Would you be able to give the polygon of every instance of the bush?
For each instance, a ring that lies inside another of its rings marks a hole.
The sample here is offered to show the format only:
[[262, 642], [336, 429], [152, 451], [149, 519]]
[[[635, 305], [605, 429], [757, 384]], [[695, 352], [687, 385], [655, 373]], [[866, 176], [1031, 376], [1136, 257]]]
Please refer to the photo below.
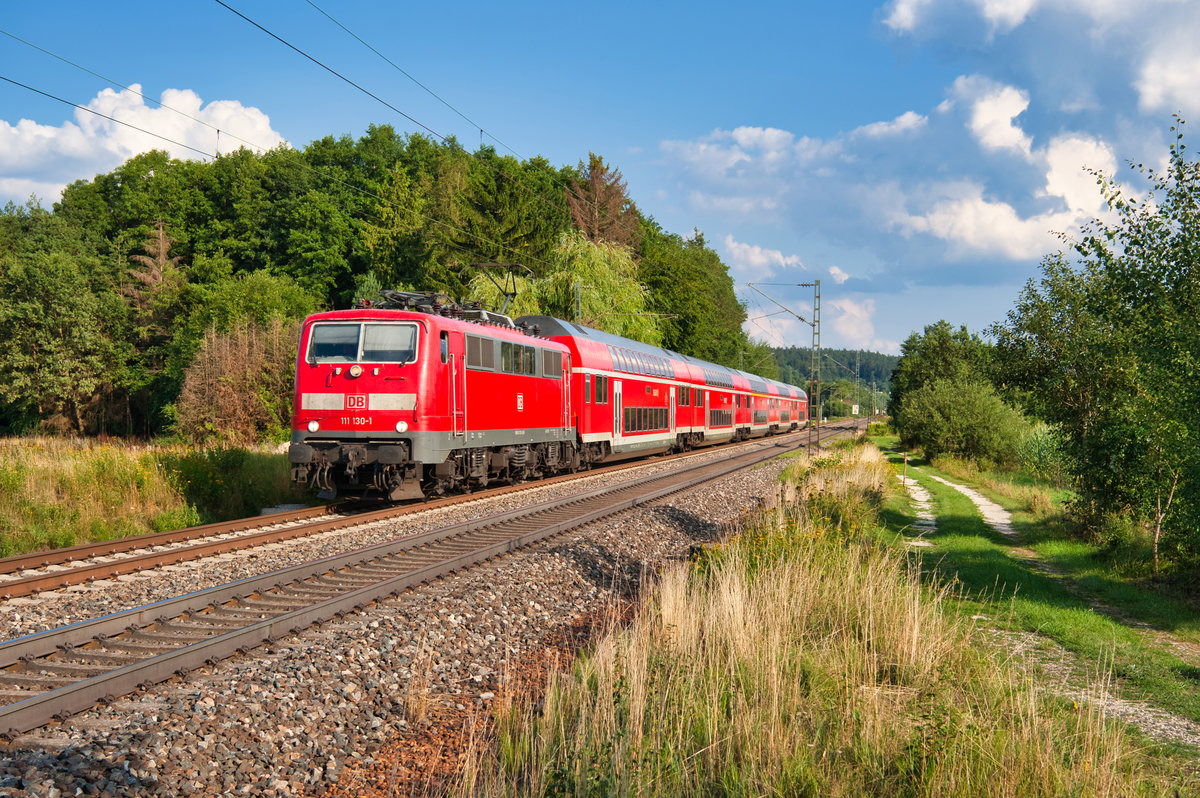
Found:
[[292, 386], [298, 336], [298, 323], [272, 319], [265, 328], [244, 321], [226, 332], [210, 329], [202, 341], [196, 358], [186, 371], [183, 388], [176, 405], [176, 430], [181, 436], [196, 442], [216, 442], [228, 445], [245, 445], [264, 440], [284, 440], [288, 434], [292, 409]]
[[1025, 473], [1059, 487], [1064, 487], [1070, 477], [1067, 458], [1063, 451], [1056, 431], [1043, 423], [1037, 423], [1023, 438], [1018, 448], [1017, 455], [1019, 466]]
[[895, 420], [905, 445], [919, 446], [930, 459], [943, 454], [952, 454], [978, 459], [984, 459], [1003, 465], [1014, 465], [1017, 461], [1021, 441], [1026, 437], [1029, 425], [1020, 413], [1003, 402], [991, 387], [982, 383], [938, 380], [906, 394]]

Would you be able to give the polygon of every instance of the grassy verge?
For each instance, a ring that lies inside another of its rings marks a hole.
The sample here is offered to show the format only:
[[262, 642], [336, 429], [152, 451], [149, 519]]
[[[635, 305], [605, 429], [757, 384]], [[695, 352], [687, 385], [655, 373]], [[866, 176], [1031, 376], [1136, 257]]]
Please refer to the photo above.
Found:
[[[1127, 623], [1130, 619], [1163, 630], [1182, 640], [1200, 640], [1200, 622], [1193, 607], [1187, 602], [1154, 589], [1154, 585], [1123, 578], [1104, 566], [1104, 554], [1096, 547], [1068, 537], [1054, 511], [1030, 510], [1026, 493], [997, 488], [995, 478], [973, 479], [971, 473], [952, 467], [944, 471], [922, 462], [920, 469], [908, 469], [933, 496], [938, 532], [925, 537], [936, 546], [924, 554], [929, 569], [940, 579], [957, 579], [961, 586], [960, 611], [967, 615], [983, 614], [1016, 628], [1046, 636], [1087, 663], [1107, 662], [1125, 697], [1139, 699], [1200, 722], [1200, 669], [1179, 658], [1148, 630]], [[986, 526], [970, 500], [954, 489], [928, 478], [921, 471], [969, 483], [1012, 512], [1014, 529], [1022, 536], [1019, 543], [1002, 537]], [[895, 439], [875, 439], [895, 462], [901, 458]], [[1029, 547], [1036, 556], [1032, 559], [1017, 556], [1017, 547]], [[906, 523], [900, 510], [894, 510], [890, 523]]]
[[0, 557], [256, 514], [263, 506], [303, 500], [288, 483], [288, 466], [285, 456], [241, 449], [200, 450], [183, 447], [148, 447], [46, 438], [0, 439]]
[[466, 767], [462, 795], [1038, 795], [1157, 794], [1172, 785], [1171, 760], [1131, 744], [1123, 727], [1105, 721], [1094, 707], [1049, 698], [984, 642], [969, 618], [951, 610], [951, 586], [924, 578], [905, 552], [881, 542], [877, 505], [891, 486], [890, 470], [876, 450], [865, 446], [791, 464], [787, 476], [798, 487], [795, 502], [763, 514], [727, 545], [709, 549], [691, 563], [665, 572], [656, 592], [644, 601], [633, 624], [606, 637], [569, 672], [552, 678], [542, 703], [503, 702], [498, 712], [496, 747], [481, 751]]

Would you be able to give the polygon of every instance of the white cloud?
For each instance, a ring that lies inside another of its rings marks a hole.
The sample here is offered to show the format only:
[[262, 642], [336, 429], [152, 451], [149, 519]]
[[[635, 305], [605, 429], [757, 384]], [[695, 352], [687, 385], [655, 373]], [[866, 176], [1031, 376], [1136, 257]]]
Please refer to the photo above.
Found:
[[999, 29], [1010, 30], [1023, 23], [1037, 4], [1039, 0], [974, 0], [983, 16], [989, 23], [993, 30]]
[[31, 186], [47, 199], [55, 199], [66, 182], [110, 170], [134, 155], [153, 149], [166, 150], [173, 157], [184, 159], [202, 157], [200, 153], [227, 152], [242, 147], [271, 148], [285, 142], [271, 127], [269, 119], [262, 111], [227, 100], [204, 103], [194, 91], [170, 89], [161, 93], [162, 104], [176, 110], [149, 105], [139, 94], [141, 87], [136, 85], [130, 90], [102, 90], [86, 107], [117, 122], [77, 108], [73, 121], [66, 121], [60, 126], [42, 125], [23, 118], [14, 124], [0, 119], [0, 197], [15, 197], [10, 193]]
[[1056, 137], [1049, 144], [1044, 155], [1047, 165], [1045, 194], [1063, 198], [1070, 210], [1082, 215], [1098, 215], [1104, 211], [1103, 199], [1096, 185], [1097, 178], [1085, 169], [1098, 170], [1111, 177], [1116, 172], [1117, 160], [1111, 148], [1104, 142], [1085, 135], [1075, 134]]
[[703, 174], [723, 174], [741, 162], [749, 161], [751, 157], [739, 148], [730, 147], [719, 140], [713, 140], [710, 136], [710, 140], [688, 141], [665, 141], [659, 146], [667, 154], [677, 156], [694, 170]]
[[859, 302], [848, 299], [831, 300], [828, 304], [837, 312], [833, 320], [833, 328], [848, 348], [856, 348], [887, 352], [897, 352], [900, 346], [896, 341], [885, 340], [876, 336], [874, 321], [876, 310], [875, 300], [867, 298]]
[[876, 122], [856, 128], [852, 135], [861, 135], [872, 138], [881, 138], [900, 134], [921, 128], [926, 124], [928, 118], [913, 111], [908, 111], [889, 122]]
[[768, 278], [774, 276], [778, 270], [793, 268], [805, 269], [800, 257], [796, 255], [785, 255], [782, 251], [739, 242], [729, 233], [724, 240], [726, 255], [738, 281], [743, 282], [751, 282]]
[[1071, 212], [1048, 213], [1022, 219], [1011, 205], [985, 198], [982, 186], [967, 183], [943, 185], [944, 198], [931, 203], [923, 214], [909, 215], [901, 211], [893, 214], [891, 222], [905, 234], [924, 233], [955, 244], [963, 251], [973, 251], [1016, 260], [1024, 259], [1033, 260], [1056, 248], [1055, 232], [1064, 231], [1077, 224], [1077, 215]]
[[955, 82], [952, 90], [956, 98], [969, 104], [971, 109], [968, 127], [982, 147], [989, 150], [1012, 150], [1029, 157], [1031, 153], [1031, 138], [1013, 121], [1028, 108], [1030, 101], [1028, 93], [1011, 86], [1000, 84], [979, 75], [960, 76]]
[[829, 273], [835, 282], [839, 285], [844, 284], [851, 276], [837, 266], [833, 266], [828, 269]]
[[1193, 113], [1200, 108], [1200, 53], [1196, 49], [1193, 29], [1185, 42], [1172, 42], [1151, 51], [1142, 64], [1134, 85], [1139, 94], [1139, 105], [1143, 111], [1181, 111], [1185, 113]]
[[932, 0], [894, 0], [891, 7], [891, 11], [884, 23], [894, 30], [901, 31], [911, 31], [915, 30], [920, 15], [932, 4]]

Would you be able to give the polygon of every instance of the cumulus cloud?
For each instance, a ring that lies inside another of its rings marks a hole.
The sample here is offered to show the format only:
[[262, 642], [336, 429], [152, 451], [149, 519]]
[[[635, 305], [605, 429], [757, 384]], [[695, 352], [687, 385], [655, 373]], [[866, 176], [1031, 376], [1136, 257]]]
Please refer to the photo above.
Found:
[[894, 30], [908, 32], [915, 30], [923, 13], [932, 5], [932, 0], [893, 0], [890, 7], [890, 12], [884, 21], [886, 25]]
[[1045, 194], [1063, 199], [1069, 209], [1079, 214], [1099, 215], [1103, 209], [1103, 200], [1097, 188], [1096, 177], [1088, 171], [1099, 171], [1111, 176], [1116, 172], [1117, 159], [1109, 145], [1098, 139], [1083, 134], [1069, 134], [1056, 137], [1049, 144], [1044, 155], [1047, 168]]
[[982, 15], [994, 29], [1009, 30], [1023, 23], [1037, 4], [1037, 0], [974, 0]]
[[153, 106], [140, 96], [141, 86], [135, 85], [129, 90], [104, 89], [86, 105], [90, 111], [76, 109], [73, 121], [65, 121], [61, 126], [43, 125], [23, 118], [14, 124], [0, 119], [0, 197], [24, 199], [13, 192], [31, 188], [44, 198], [55, 198], [63, 186], [72, 180], [110, 170], [136, 154], [153, 149], [167, 150], [173, 157], [185, 159], [234, 150], [244, 145], [255, 149], [276, 147], [285, 140], [271, 128], [268, 116], [256, 108], [246, 107], [235, 101], [221, 100], [206, 104], [191, 90], [168, 89], [161, 94], [162, 107]]
[[789, 268], [805, 269], [800, 257], [796, 255], [785, 255], [782, 251], [737, 241], [732, 234], [727, 234], [724, 240], [726, 256], [739, 282], [751, 282], [772, 277], [780, 271]]
[[913, 111], [908, 111], [892, 120], [876, 122], [860, 127], [854, 131], [853, 135], [860, 135], [872, 138], [881, 138], [888, 137], [919, 129], [926, 124], [928, 118]]
[[1046, 213], [1023, 219], [1010, 204], [985, 198], [983, 186], [971, 183], [963, 184], [954, 183], [943, 186], [945, 197], [934, 202], [921, 213], [914, 215], [898, 212], [892, 215], [892, 222], [903, 234], [926, 233], [953, 244], [962, 252], [970, 251], [993, 254], [1010, 259], [1037, 259], [1055, 248], [1056, 240], [1053, 233], [1067, 229], [1077, 221], [1076, 214], [1068, 212]]
[[866, 298], [860, 301], [848, 299], [838, 299], [827, 302], [835, 311], [833, 322], [833, 329], [849, 347], [886, 352], [897, 352], [900, 346], [897, 342], [880, 338], [876, 334], [874, 320], [876, 309], [875, 299]]
[[828, 271], [834, 281], [839, 285], [845, 283], [851, 276], [837, 266], [831, 266]]
[[1190, 39], [1185, 43], [1170, 43], [1150, 52], [1143, 63], [1134, 84], [1139, 94], [1139, 106], [1146, 111], [1182, 111], [1186, 113], [1193, 113], [1200, 108], [1200, 53], [1195, 49], [1194, 39]]
[[1014, 87], [1001, 84], [979, 75], [970, 75], [957, 78], [951, 91], [956, 99], [968, 105], [971, 109], [968, 126], [977, 141], [987, 150], [1011, 150], [1030, 157], [1032, 144], [1031, 138], [1013, 121], [1028, 108], [1030, 101], [1028, 93]]

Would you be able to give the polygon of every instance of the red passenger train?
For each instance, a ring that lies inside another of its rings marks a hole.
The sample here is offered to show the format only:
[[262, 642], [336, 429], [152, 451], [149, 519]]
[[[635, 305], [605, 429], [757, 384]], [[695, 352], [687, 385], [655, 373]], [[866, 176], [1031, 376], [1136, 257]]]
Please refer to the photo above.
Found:
[[305, 320], [299, 341], [290, 456], [293, 480], [315, 486], [326, 500], [342, 492], [376, 492], [390, 499], [419, 498], [451, 490], [481, 487], [495, 480], [514, 481], [581, 469], [593, 463], [756, 437], [803, 426], [807, 418], [807, 396], [801, 389], [547, 316], [511, 318], [483, 310], [461, 307], [435, 295], [386, 291], [384, 303], [315, 314]]

